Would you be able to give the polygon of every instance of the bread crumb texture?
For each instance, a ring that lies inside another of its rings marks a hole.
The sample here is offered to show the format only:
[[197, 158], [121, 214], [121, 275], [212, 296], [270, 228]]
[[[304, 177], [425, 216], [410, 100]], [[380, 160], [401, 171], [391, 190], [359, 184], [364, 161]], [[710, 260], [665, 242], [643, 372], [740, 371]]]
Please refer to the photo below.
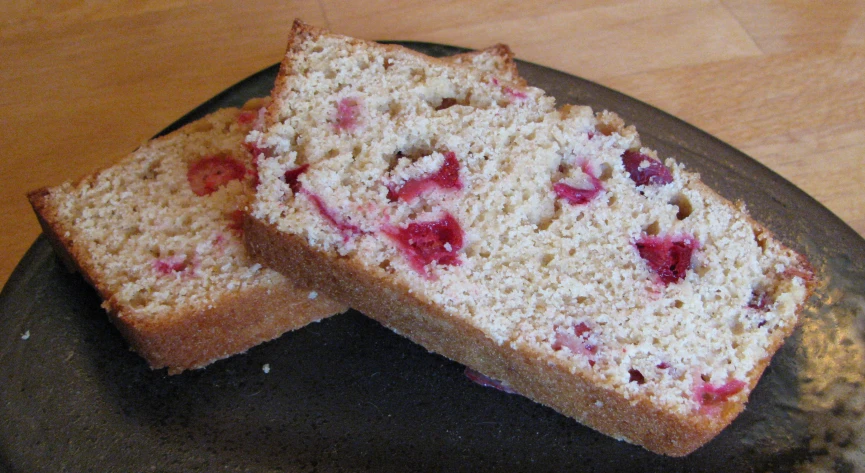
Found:
[[111, 295], [104, 303], [105, 307], [127, 317], [149, 319], [172, 316], [183, 310], [203, 310], [217, 305], [222, 297], [255, 287], [266, 288], [287, 284], [284, 277], [249, 260], [240, 238], [242, 211], [249, 199], [251, 186], [256, 177], [252, 156], [243, 144], [243, 138], [258, 119], [260, 105], [252, 103], [245, 109], [230, 108], [218, 111], [167, 136], [149, 142], [115, 165], [75, 183], [67, 183], [49, 190], [46, 200], [54, 208], [64, 236], [71, 241], [80, 264], [87, 265], [101, 293]]
[[654, 151], [641, 146], [637, 132], [614, 114], [577, 105], [556, 109], [553, 98], [514, 79], [477, 69], [451, 66], [398, 48], [373, 45], [341, 36], [300, 31], [291, 43], [263, 130], [253, 131], [247, 139], [259, 150], [260, 183], [251, 215], [285, 232], [304, 237], [313, 248], [356, 261], [370, 272], [483, 331], [495, 343], [533, 354], [538, 363], [559, 365], [594, 384], [613, 390], [634, 404], [641, 400], [678, 415], [714, 415], [727, 402], [744, 403], [765, 363], [795, 325], [811, 274], [805, 261], [775, 241], [739, 207], [719, 197], [672, 159], [661, 161]]

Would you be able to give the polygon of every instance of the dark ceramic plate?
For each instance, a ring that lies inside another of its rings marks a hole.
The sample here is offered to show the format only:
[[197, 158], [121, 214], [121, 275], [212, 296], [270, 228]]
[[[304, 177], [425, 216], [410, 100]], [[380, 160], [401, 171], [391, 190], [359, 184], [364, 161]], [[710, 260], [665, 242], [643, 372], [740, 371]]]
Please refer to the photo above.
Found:
[[[201, 370], [170, 377], [163, 371], [150, 371], [108, 322], [95, 292], [77, 275], [67, 273], [56, 260], [45, 238], [39, 237], [17, 267], [0, 296], [0, 469], [12, 472], [61, 471], [225, 471], [230, 472], [291, 471], [787, 471], [799, 465], [822, 465], [851, 472], [862, 457], [865, 300], [865, 241], [820, 204], [760, 164], [718, 140], [650, 106], [585, 80], [532, 64], [518, 64], [528, 83], [544, 88], [562, 103], [578, 103], [614, 110], [639, 129], [645, 143], [665, 156], [675, 155], [726, 197], [745, 200], [755, 218], [766, 223], [783, 241], [809, 256], [823, 281], [806, 309], [803, 324], [777, 355], [757, 387], [745, 412], [715, 440], [686, 458], [666, 458], [600, 434], [527, 399], [475, 385], [463, 375], [463, 367], [411, 343], [353, 311], [297, 331]], [[271, 67], [228, 89], [172, 125], [170, 130], [212, 111], [268, 94], [278, 68]], [[436, 56], [457, 53], [457, 48], [409, 42], [408, 47]]]

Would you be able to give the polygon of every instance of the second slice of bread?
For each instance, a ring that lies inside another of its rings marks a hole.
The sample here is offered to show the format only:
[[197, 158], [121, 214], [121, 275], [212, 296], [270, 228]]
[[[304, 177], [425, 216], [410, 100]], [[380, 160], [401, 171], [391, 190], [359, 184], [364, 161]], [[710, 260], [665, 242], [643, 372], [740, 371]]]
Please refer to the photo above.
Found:
[[49, 240], [69, 268], [80, 272], [99, 293], [113, 322], [133, 347], [154, 369], [167, 367], [171, 374], [204, 366], [322, 318], [344, 311], [346, 307], [308, 289], [297, 287], [285, 277], [249, 260], [241, 242], [240, 212], [247, 203], [255, 173], [252, 157], [242, 141], [257, 119], [260, 105], [253, 102], [246, 109], [230, 108], [217, 111], [166, 136], [152, 140], [115, 165], [79, 180], [29, 193], [29, 199]]

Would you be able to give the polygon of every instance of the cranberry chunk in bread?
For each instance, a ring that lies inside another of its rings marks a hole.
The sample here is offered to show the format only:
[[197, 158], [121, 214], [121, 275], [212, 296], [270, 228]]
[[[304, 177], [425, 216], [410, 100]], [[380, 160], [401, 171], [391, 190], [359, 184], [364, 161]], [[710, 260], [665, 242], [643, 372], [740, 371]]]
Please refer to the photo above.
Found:
[[342, 99], [337, 103], [334, 120], [334, 127], [336, 131], [352, 131], [360, 125], [360, 119], [362, 111], [361, 104], [354, 98], [348, 97]]
[[635, 243], [641, 257], [645, 260], [652, 271], [657, 274], [661, 281], [665, 284], [676, 282], [684, 278], [687, 272], [692, 266], [692, 257], [697, 245], [694, 239], [689, 237], [672, 238], [672, 237], [645, 236]]
[[187, 175], [187, 179], [192, 190], [196, 195], [201, 196], [209, 195], [228, 183], [233, 180], [240, 180], [244, 178], [247, 173], [247, 168], [240, 162], [230, 156], [222, 155], [202, 157], [190, 165]]
[[401, 200], [409, 202], [420, 196], [422, 194], [432, 189], [446, 189], [458, 190], [462, 188], [462, 184], [459, 178], [459, 169], [460, 165], [453, 152], [446, 152], [444, 161], [438, 170], [429, 175], [419, 177], [410, 179], [398, 186], [392, 184], [388, 186], [388, 196], [390, 200]]
[[186, 271], [190, 266], [185, 255], [177, 255], [171, 257], [158, 259], [153, 261], [153, 268], [161, 275], [168, 275], [176, 273], [180, 273]]
[[625, 168], [633, 182], [638, 185], [663, 185], [672, 182], [673, 178], [669, 170], [661, 162], [635, 150], [626, 150], [622, 157]]
[[733, 379], [721, 385], [716, 386], [706, 382], [697, 386], [696, 396], [701, 405], [701, 411], [712, 414], [717, 414], [728, 401], [730, 397], [740, 392], [747, 387], [746, 383], [740, 380]]
[[579, 205], [588, 203], [598, 195], [603, 188], [601, 180], [593, 173], [588, 165], [588, 162], [584, 162], [581, 166], [577, 178], [569, 177], [553, 184], [553, 189], [557, 196], [572, 205]]
[[291, 190], [295, 193], [300, 192], [301, 186], [299, 179], [300, 175], [304, 173], [308, 169], [309, 165], [308, 164], [304, 164], [293, 169], [287, 170], [284, 175], [285, 182], [286, 182]]
[[412, 221], [403, 228], [385, 227], [382, 231], [397, 244], [400, 249], [405, 253], [410, 265], [418, 272], [427, 275], [426, 266], [430, 264], [447, 265], [460, 265], [459, 253], [463, 246], [463, 232], [457, 220], [448, 213], [439, 219], [431, 221]]

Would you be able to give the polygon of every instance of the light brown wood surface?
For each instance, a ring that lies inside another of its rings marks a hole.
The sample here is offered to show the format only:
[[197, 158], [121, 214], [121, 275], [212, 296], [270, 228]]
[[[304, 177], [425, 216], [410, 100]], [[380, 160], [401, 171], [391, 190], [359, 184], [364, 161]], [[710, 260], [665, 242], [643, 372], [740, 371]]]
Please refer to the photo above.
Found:
[[420, 40], [477, 48], [500, 42], [508, 43], [519, 58], [588, 78], [654, 105], [714, 135], [755, 158], [812, 195], [861, 234], [865, 231], [865, 1], [675, 0], [629, 1], [547, 0], [531, 1], [449, 0], [413, 2], [399, 0], [339, 1], [283, 1], [117, 0], [101, 2], [65, 0], [43, 2], [12, 0], [0, 3], [0, 142], [3, 170], [0, 176], [2, 257], [0, 261], [0, 285], [4, 283], [40, 230], [25, 198], [26, 191], [74, 178], [108, 165], [211, 96], [280, 59], [293, 17], [337, 32], [369, 39]]

